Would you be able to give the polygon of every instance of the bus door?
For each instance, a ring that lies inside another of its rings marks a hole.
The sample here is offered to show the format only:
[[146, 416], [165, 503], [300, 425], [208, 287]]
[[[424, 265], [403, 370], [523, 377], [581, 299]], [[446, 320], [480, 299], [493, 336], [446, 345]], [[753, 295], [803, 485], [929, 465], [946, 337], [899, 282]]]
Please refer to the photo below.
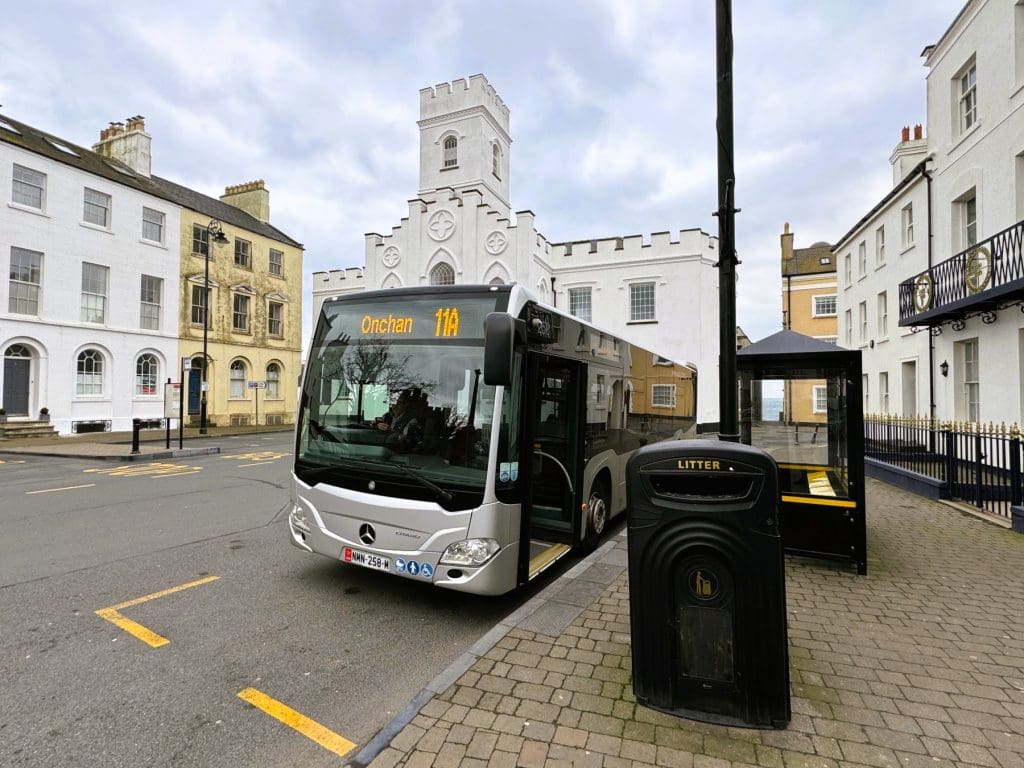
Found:
[[526, 580], [531, 579], [567, 553], [579, 536], [583, 446], [582, 409], [584, 403], [585, 365], [579, 362], [540, 354], [529, 354], [527, 363], [526, 430], [530, 476], [523, 504], [523, 540], [529, 539], [529, 547], [522, 548], [520, 568]]

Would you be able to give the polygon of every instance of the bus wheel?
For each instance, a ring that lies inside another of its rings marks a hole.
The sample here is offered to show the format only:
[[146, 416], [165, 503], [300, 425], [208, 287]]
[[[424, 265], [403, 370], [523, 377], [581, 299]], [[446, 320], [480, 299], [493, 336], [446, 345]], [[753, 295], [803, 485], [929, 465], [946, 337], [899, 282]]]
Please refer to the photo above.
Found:
[[584, 550], [588, 552], [595, 549], [606, 528], [609, 516], [609, 508], [608, 493], [602, 482], [598, 481], [593, 485], [587, 502], [586, 533], [583, 545]]

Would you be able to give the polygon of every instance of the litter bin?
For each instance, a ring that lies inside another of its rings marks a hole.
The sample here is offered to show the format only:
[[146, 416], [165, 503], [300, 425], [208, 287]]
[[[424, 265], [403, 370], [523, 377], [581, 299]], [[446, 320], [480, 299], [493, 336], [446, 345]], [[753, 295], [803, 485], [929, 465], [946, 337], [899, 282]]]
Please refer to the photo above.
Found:
[[790, 719], [790, 706], [783, 556], [778, 517], [778, 469], [772, 457], [760, 449], [741, 444], [707, 440], [661, 442], [635, 451], [627, 465], [627, 515], [633, 682], [634, 693], [639, 704], [683, 717], [722, 724], [766, 728], [784, 728]]

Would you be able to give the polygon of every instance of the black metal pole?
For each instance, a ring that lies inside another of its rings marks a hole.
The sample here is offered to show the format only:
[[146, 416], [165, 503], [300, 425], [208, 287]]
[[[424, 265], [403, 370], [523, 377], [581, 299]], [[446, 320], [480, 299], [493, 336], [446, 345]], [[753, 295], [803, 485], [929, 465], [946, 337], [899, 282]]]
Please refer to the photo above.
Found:
[[[165, 448], [169, 449], [170, 445], [171, 425], [171, 418], [166, 415], [166, 409], [167, 388], [165, 385], [165, 425], [166, 429], [165, 438]], [[168, 376], [166, 384], [171, 385], [173, 380]]]
[[200, 411], [200, 434], [207, 434], [207, 380], [208, 358], [208, 334], [210, 302], [209, 279], [209, 262], [211, 255], [211, 246], [208, 226], [207, 250], [204, 267], [204, 299], [203, 322], [203, 346]]
[[720, 440], [738, 442], [736, 338], [735, 276], [736, 263], [734, 229], [734, 214], [738, 211], [734, 207], [735, 177], [733, 159], [732, 49], [731, 0], [717, 0], [716, 7], [718, 185], [719, 263], [720, 350], [719, 361]]

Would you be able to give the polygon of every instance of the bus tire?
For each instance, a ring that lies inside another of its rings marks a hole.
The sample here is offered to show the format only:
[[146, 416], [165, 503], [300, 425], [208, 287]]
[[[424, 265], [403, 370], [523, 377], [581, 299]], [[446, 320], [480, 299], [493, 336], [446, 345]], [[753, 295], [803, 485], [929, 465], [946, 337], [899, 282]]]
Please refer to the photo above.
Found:
[[585, 531], [582, 548], [584, 552], [589, 552], [595, 549], [606, 529], [610, 514], [609, 495], [605, 485], [600, 479], [593, 484], [588, 498]]

